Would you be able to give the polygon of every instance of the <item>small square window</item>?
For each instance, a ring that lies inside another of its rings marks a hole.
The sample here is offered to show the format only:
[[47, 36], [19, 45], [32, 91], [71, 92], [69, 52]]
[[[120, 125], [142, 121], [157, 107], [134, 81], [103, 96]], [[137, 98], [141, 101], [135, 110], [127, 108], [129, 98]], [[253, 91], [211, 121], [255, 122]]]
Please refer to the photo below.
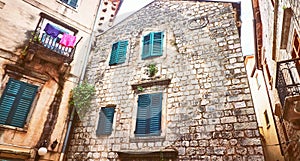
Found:
[[111, 107], [102, 107], [100, 112], [99, 113], [99, 117], [98, 126], [96, 132], [96, 134], [97, 136], [102, 135], [107, 135], [111, 134], [112, 130], [113, 119], [114, 117], [115, 108]]
[[267, 110], [265, 110], [264, 115], [267, 127], [267, 129], [270, 125], [270, 122], [268, 116]]
[[146, 59], [150, 57], [158, 56], [162, 56], [163, 54], [163, 40], [164, 36], [163, 32], [151, 32], [143, 37], [143, 43], [142, 41], [143, 46], [142, 53], [142, 59]]
[[259, 76], [260, 75], [256, 74], [255, 79], [257, 87], [257, 89], [260, 89], [261, 85], [260, 78], [259, 80]]
[[139, 95], [138, 98], [138, 103], [137, 116], [135, 134], [137, 136], [159, 136], [161, 132], [161, 125], [162, 97], [162, 93], [155, 93], [153, 94], [147, 94]]
[[113, 65], [120, 64], [124, 63], [126, 59], [126, 55], [127, 49], [128, 41], [121, 41], [117, 42], [113, 44], [110, 58], [109, 65]]
[[77, 8], [78, 6], [78, 0], [59, 0], [62, 2], [72, 7], [73, 8]]

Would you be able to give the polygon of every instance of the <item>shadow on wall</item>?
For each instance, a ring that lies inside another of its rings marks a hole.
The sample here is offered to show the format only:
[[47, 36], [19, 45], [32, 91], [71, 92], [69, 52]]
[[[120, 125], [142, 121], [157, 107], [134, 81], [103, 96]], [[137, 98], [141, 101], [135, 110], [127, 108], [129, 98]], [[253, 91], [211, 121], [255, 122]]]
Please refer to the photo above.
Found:
[[15, 49], [16, 52], [20, 53], [24, 50], [26, 50], [25, 48], [27, 47], [30, 41], [33, 37], [34, 33], [34, 30], [29, 30], [25, 32], [25, 41], [24, 41], [18, 45]]

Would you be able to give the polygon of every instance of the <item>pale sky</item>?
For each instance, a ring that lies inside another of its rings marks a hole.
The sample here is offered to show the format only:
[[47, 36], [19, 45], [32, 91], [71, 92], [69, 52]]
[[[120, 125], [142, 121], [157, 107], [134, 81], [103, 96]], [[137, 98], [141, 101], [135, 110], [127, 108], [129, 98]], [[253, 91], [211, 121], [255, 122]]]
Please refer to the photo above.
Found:
[[[242, 19], [241, 43], [244, 56], [245, 55], [252, 55], [254, 54], [254, 50], [253, 25], [253, 20], [252, 7], [251, 0], [210, 0], [213, 1], [219, 1], [232, 2], [236, 2], [240, 1], [241, 3], [241, 21]], [[118, 13], [119, 16], [131, 12], [131, 13], [138, 10], [153, 1], [154, 0], [124, 0], [122, 5]]]

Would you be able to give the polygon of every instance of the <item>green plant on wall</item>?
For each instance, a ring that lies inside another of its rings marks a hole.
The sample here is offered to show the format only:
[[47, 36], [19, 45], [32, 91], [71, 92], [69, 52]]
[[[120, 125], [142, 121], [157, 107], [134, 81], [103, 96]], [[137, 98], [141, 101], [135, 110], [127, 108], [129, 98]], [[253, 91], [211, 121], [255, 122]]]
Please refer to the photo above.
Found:
[[72, 104], [75, 108], [77, 113], [80, 118], [80, 119], [84, 117], [86, 113], [89, 109], [91, 106], [91, 100], [93, 96], [95, 93], [95, 87], [92, 85], [86, 82], [83, 82], [83, 83], [74, 88], [72, 91], [71, 106]]
[[158, 71], [158, 67], [157, 69], [156, 64], [150, 64], [148, 67], [149, 77], [153, 77]]
[[144, 90], [145, 89], [141, 86], [137, 86], [137, 90], [140, 92], [143, 92]]
[[[31, 37], [29, 41], [29, 44], [33, 42], [37, 43], [41, 43], [41, 41], [39, 37], [39, 33], [31, 32]], [[24, 57], [27, 53], [27, 52], [29, 45], [26, 45], [22, 51], [21, 52], [21, 53]]]

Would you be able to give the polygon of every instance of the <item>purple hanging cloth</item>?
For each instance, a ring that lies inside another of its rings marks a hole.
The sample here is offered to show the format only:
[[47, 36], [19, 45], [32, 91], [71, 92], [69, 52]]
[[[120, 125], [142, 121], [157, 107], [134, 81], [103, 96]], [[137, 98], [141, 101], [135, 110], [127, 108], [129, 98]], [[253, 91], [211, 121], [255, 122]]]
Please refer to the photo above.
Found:
[[60, 33], [60, 31], [53, 26], [48, 23], [47, 23], [44, 29], [44, 30], [46, 33], [54, 38], [56, 38]]

